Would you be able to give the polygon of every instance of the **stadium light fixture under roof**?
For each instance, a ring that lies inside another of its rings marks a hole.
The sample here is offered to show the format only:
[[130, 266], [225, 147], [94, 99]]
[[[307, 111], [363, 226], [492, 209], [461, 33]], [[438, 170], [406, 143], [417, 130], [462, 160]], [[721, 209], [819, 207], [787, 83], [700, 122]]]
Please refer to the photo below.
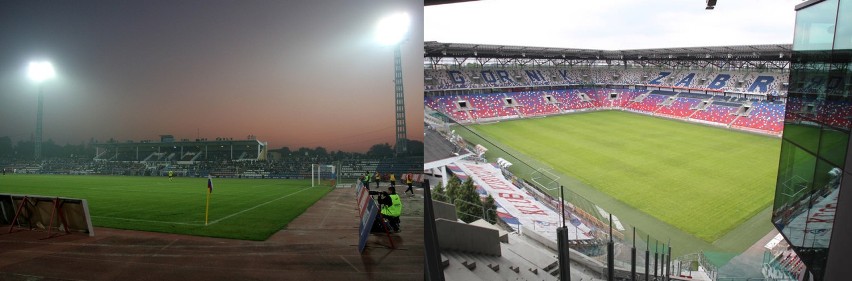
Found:
[[53, 67], [51, 63], [47, 61], [34, 61], [29, 63], [27, 73], [29, 78], [35, 82], [39, 83], [52, 78], [55, 77], [55, 72]]
[[402, 41], [407, 33], [410, 25], [410, 19], [408, 13], [400, 12], [387, 16], [379, 21], [376, 31], [376, 40], [380, 43], [386, 45], [394, 45]]

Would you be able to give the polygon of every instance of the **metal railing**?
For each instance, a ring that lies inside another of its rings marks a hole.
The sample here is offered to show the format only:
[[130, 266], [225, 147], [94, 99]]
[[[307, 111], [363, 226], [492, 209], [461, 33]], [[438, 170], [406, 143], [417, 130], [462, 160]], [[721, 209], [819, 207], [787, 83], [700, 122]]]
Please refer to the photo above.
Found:
[[[462, 218], [461, 214], [471, 217], [485, 220], [486, 221], [493, 221], [488, 218], [496, 220], [496, 219], [489, 215], [485, 206], [479, 205], [471, 202], [456, 198], [451, 200], [448, 195], [432, 192], [433, 200], [439, 201], [454, 205], [457, 217]], [[478, 207], [481, 209], [481, 213], [475, 214], [468, 213], [461, 211], [459, 204], [464, 205]], [[476, 220], [474, 218], [471, 222]]]

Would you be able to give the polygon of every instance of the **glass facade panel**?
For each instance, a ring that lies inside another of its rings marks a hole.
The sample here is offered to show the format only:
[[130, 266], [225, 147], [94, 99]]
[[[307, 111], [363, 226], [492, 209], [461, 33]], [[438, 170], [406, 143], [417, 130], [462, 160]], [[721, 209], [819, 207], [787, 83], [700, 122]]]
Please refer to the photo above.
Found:
[[825, 91], [828, 80], [829, 64], [830, 51], [793, 52], [791, 68], [790, 85], [788, 92], [787, 107], [785, 113], [785, 128], [783, 136], [787, 140], [812, 153], [817, 153], [820, 142], [822, 122], [826, 117]]
[[832, 48], [834, 33], [834, 27], [837, 8], [837, 0], [827, 0], [798, 11], [796, 19], [794, 40], [793, 47], [793, 51], [816, 50], [828, 50]]
[[838, 168], [825, 161], [818, 160], [812, 192], [807, 196], [810, 206], [806, 216], [793, 217], [788, 227], [791, 232], [800, 228], [803, 235], [796, 248], [799, 255], [808, 266], [809, 270], [814, 274], [815, 280], [821, 280], [825, 269], [834, 221], [834, 218], [840, 186], [840, 180], [843, 172]]
[[[852, 49], [847, 49], [843, 50], [834, 50], [834, 60], [840, 63], [845, 63], [842, 73], [840, 74], [841, 78], [842, 91], [840, 92], [840, 96], [846, 97], [848, 101], [852, 101]], [[852, 123], [851, 121], [847, 129], [852, 129]], [[852, 3], [852, 0], [848, 1]]]
[[[817, 152], [820, 141], [821, 133], [821, 125], [815, 121], [816, 119], [815, 113], [798, 113], [793, 112], [786, 115], [800, 115], [798, 120], [790, 117], [785, 119], [785, 124], [783, 136], [785, 140], [792, 142], [796, 144], [803, 149], [815, 153]], [[817, 106], [812, 102], [805, 102], [803, 106]], [[795, 110], [788, 104], [787, 108], [788, 112]], [[793, 101], [788, 100], [789, 103]]]
[[805, 238], [804, 223], [796, 218], [806, 217], [810, 208], [810, 196], [812, 192], [814, 171], [816, 167], [816, 158], [810, 153], [784, 139], [782, 146], [773, 215], [773, 224], [785, 235], [792, 246], [802, 246]]
[[[803, 105], [816, 102], [816, 94], [825, 93], [829, 81], [828, 77], [829, 69], [828, 61], [830, 60], [831, 52], [827, 50], [820, 51], [801, 51], [793, 52], [791, 71], [791, 76], [789, 93], [803, 95], [802, 98]], [[809, 113], [818, 107], [809, 108], [806, 107], [802, 109]]]
[[842, 173], [840, 168], [826, 161], [817, 158], [812, 154], [784, 140], [782, 147], [782, 152], [779, 170], [778, 186], [773, 211], [773, 222], [791, 245], [796, 248], [803, 261], [809, 262], [809, 268], [816, 274], [824, 267], [831, 236], [834, 220], [834, 211], [836, 207]]
[[852, 49], [852, 1], [844, 0], [839, 2], [836, 30], [834, 41], [834, 50]]
[[847, 149], [847, 145], [849, 138], [849, 131], [837, 128], [829, 127], [823, 127], [822, 132], [819, 154], [820, 158], [825, 160], [834, 165], [842, 169], [845, 164]]
[[[839, 191], [842, 174], [850, 172], [845, 164], [852, 120], [852, 96], [850, 92], [852, 60], [852, 38], [852, 0], [834, 0], [817, 3], [798, 11], [797, 16], [789, 88], [775, 201], [773, 208], [773, 222], [806, 265], [815, 280], [823, 280]], [[838, 19], [838, 6], [841, 10]]]

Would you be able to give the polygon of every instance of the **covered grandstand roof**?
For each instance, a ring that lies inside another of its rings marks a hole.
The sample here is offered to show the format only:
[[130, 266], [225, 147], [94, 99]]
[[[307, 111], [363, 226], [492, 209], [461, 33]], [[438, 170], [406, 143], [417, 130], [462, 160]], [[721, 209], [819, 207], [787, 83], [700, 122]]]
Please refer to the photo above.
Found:
[[477, 0], [424, 0], [424, 6], [440, 5], [449, 4], [460, 3], [464, 2], [479, 1]]
[[682, 47], [674, 48], [635, 49], [629, 50], [605, 50], [547, 47], [518, 46], [437, 42], [431, 41], [424, 43], [424, 57], [430, 59], [434, 65], [445, 58], [453, 58], [457, 62], [469, 59], [480, 60], [497, 59], [500, 64], [514, 63], [525, 64], [535, 61], [539, 63], [542, 59], [557, 65], [562, 64], [573, 65], [582, 62], [603, 62], [610, 65], [612, 61], [623, 62], [631, 61], [641, 64], [661, 64], [661, 62], [702, 62], [721, 61], [768, 62], [772, 68], [785, 68], [789, 62], [792, 48], [792, 44], [741, 45], [737, 46]]
[[202, 145], [217, 146], [234, 145], [265, 146], [265, 143], [258, 140], [216, 140], [212, 141], [202, 140], [196, 140], [192, 141], [183, 141], [165, 142], [143, 141], [133, 141], [117, 142], [119, 141], [93, 144], [94, 146], [105, 147], [135, 147], [140, 146], [161, 147], [184, 146]]
[[120, 142], [115, 141], [106, 143], [94, 144], [96, 151], [95, 160], [118, 161], [144, 161], [149, 162], [172, 161], [198, 161], [231, 160], [241, 161], [250, 160], [266, 160], [266, 144], [256, 139], [246, 140], [234, 140], [221, 138], [213, 141], [209, 141], [205, 139], [176, 141], [170, 142], [156, 142], [145, 140], [137, 142], [132, 141]]

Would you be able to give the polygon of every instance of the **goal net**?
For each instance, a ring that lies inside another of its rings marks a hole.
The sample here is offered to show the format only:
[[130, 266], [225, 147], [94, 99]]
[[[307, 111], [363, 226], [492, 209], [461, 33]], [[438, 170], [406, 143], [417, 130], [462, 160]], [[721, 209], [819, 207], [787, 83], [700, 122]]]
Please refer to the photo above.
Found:
[[312, 164], [311, 169], [311, 187], [320, 186], [334, 186], [336, 183], [336, 174], [334, 165], [318, 164]]

